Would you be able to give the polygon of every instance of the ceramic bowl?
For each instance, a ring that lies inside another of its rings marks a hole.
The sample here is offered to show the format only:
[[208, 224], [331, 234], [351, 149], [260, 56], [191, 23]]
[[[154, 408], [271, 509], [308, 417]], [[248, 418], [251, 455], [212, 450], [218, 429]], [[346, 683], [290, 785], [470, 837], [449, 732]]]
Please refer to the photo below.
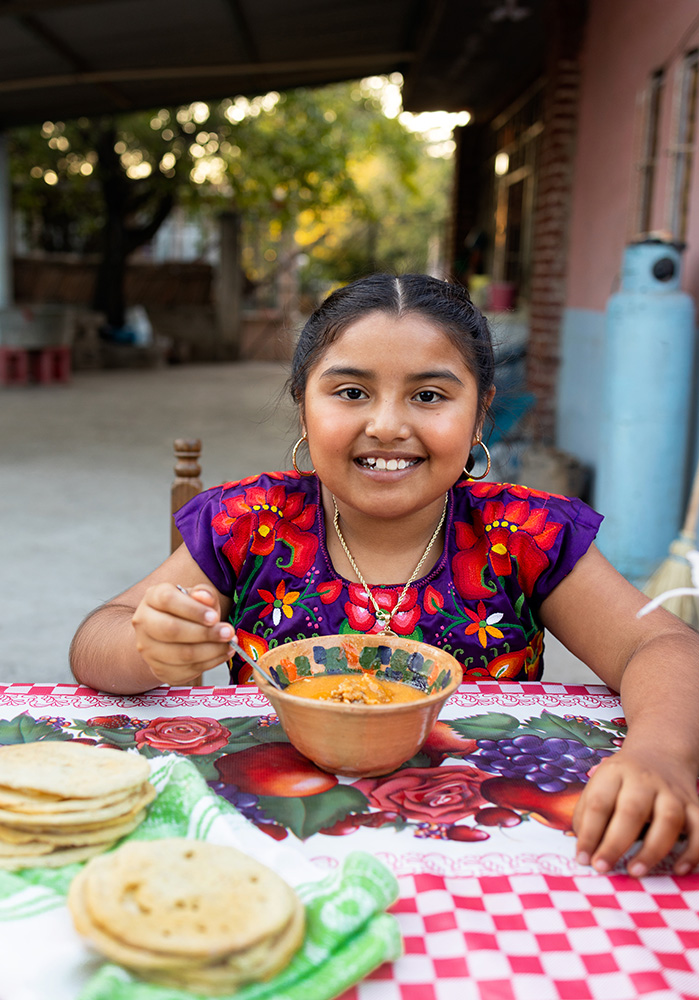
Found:
[[405, 703], [370, 705], [315, 700], [290, 694], [258, 676], [259, 688], [272, 704], [291, 743], [303, 754], [324, 770], [347, 776], [375, 776], [391, 772], [417, 753], [428, 737], [444, 704], [462, 680], [462, 667], [449, 653], [425, 643], [401, 637], [364, 634], [322, 636], [283, 644], [260, 656], [259, 665], [284, 688], [299, 676], [371, 672], [379, 679], [394, 680], [414, 686], [425, 693], [424, 697]]

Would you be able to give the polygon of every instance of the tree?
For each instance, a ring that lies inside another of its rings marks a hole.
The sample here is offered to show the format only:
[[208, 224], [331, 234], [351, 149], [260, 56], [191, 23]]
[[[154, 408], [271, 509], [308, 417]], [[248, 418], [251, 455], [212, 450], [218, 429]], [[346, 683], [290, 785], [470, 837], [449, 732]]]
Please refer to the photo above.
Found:
[[[15, 205], [25, 222], [29, 240], [46, 251], [100, 252], [100, 262], [93, 306], [106, 314], [109, 327], [120, 328], [124, 319], [124, 267], [129, 254], [153, 236], [175, 203], [201, 214], [235, 208], [267, 244], [262, 256], [268, 269], [278, 265], [280, 247], [292, 227], [305, 254], [305, 280], [309, 287], [338, 281], [379, 266], [390, 266], [412, 255], [424, 265], [425, 255], [414, 252], [416, 241], [426, 247], [430, 232], [446, 213], [447, 165], [428, 158], [424, 141], [384, 114], [377, 93], [360, 82], [261, 95], [249, 99], [241, 96], [209, 104], [204, 102], [115, 118], [44, 123], [41, 129], [25, 127], [10, 134]], [[251, 281], [264, 281], [264, 269], [251, 265]]]

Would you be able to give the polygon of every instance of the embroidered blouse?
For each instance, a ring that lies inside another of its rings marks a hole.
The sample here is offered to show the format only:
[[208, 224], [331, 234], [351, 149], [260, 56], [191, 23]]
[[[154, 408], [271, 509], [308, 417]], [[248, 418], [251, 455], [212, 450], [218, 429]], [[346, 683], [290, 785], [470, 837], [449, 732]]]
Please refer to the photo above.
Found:
[[[489, 678], [537, 681], [543, 674], [543, 629], [539, 614], [541, 603], [568, 574], [593, 541], [603, 518], [582, 501], [510, 484], [474, 481], [464, 478], [450, 490], [443, 554], [429, 572], [411, 585], [390, 625], [394, 632], [446, 649], [464, 665], [464, 680]], [[174, 518], [192, 556], [215, 587], [232, 599], [230, 620], [244, 649], [255, 659], [277, 644], [322, 634], [380, 631], [374, 609], [363, 587], [338, 575], [328, 555], [318, 477], [288, 471], [268, 473], [215, 487], [192, 498]], [[371, 587], [379, 608], [392, 610], [402, 590], [402, 585]], [[231, 683], [245, 682], [253, 671], [236, 656], [231, 662]]]

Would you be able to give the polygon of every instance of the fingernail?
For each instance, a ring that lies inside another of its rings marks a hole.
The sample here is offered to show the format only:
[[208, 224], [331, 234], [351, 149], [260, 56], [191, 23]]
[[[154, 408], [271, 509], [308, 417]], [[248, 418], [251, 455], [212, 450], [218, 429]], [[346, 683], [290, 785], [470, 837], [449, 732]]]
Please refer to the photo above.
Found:
[[577, 853], [576, 859], [577, 863], [584, 866], [588, 866], [590, 863], [590, 856], [586, 851], [581, 851]]
[[222, 625], [219, 631], [219, 638], [224, 641], [229, 641], [232, 637], [232, 628], [228, 625]]
[[685, 861], [681, 861], [676, 865], [675, 870], [676, 875], [685, 875], [690, 872], [692, 867], [689, 863]]
[[603, 859], [598, 859], [593, 862], [593, 866], [598, 873], [604, 874], [610, 870], [610, 865]]
[[218, 617], [214, 611], [212, 610], [206, 612], [204, 617], [207, 624], [211, 624], [215, 623], [218, 619]]
[[647, 866], [640, 862], [636, 862], [629, 865], [627, 870], [630, 875], [636, 878], [642, 877], [646, 874], [648, 870]]

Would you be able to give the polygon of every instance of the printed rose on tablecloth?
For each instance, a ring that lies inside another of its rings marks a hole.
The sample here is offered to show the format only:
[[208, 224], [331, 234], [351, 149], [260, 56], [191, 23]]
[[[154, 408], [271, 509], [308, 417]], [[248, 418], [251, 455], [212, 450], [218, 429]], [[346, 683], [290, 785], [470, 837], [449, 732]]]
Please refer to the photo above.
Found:
[[463, 767], [442, 766], [435, 768], [406, 768], [386, 777], [359, 779], [353, 786], [365, 794], [371, 806], [384, 810], [391, 810], [409, 820], [443, 824], [451, 824], [474, 814], [488, 802], [480, 793], [480, 785], [484, 779], [490, 777], [479, 770]]
[[146, 727], [135, 734], [135, 741], [139, 749], [145, 744], [163, 752], [176, 752], [189, 755], [200, 755], [212, 753], [224, 747], [229, 741], [230, 731], [213, 718], [203, 717], [179, 717], [175, 718], [158, 718], [151, 721]]

